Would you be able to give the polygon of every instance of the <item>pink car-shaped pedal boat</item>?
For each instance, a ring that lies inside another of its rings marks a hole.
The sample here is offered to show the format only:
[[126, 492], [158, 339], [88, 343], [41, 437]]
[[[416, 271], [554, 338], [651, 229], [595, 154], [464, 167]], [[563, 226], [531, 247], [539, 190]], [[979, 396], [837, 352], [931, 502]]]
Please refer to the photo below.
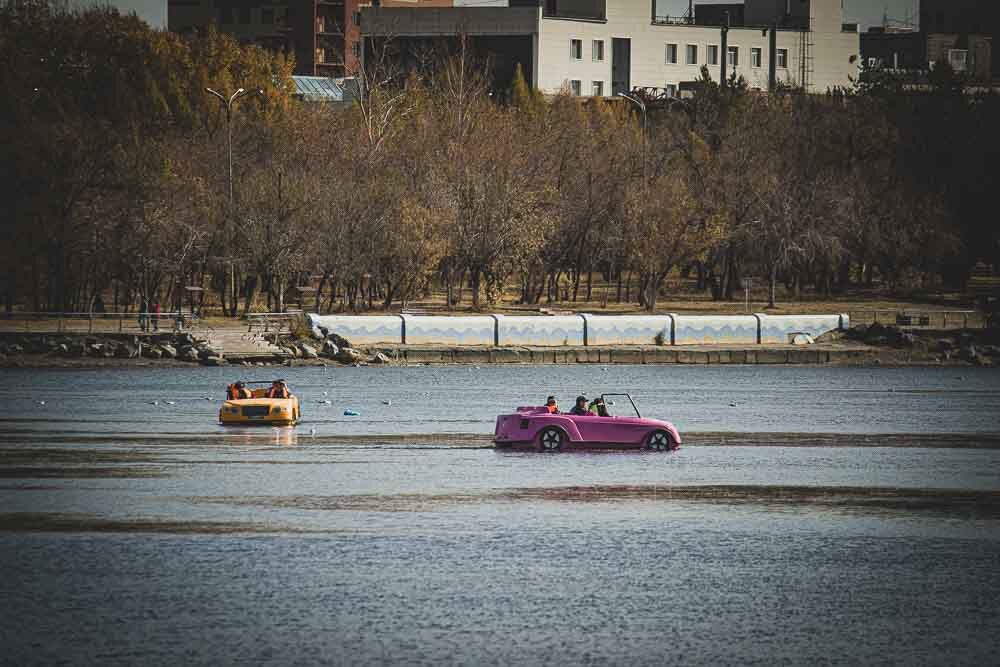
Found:
[[550, 413], [546, 407], [518, 407], [516, 413], [497, 416], [494, 441], [498, 447], [530, 446], [542, 451], [553, 452], [570, 449], [612, 448], [617, 449], [647, 449], [655, 451], [672, 451], [679, 448], [681, 440], [677, 429], [669, 422], [641, 417], [634, 402], [628, 394], [602, 394], [607, 410], [616, 404], [608, 398], [623, 397], [630, 405], [636, 416], [623, 416], [574, 415], [566, 413]]

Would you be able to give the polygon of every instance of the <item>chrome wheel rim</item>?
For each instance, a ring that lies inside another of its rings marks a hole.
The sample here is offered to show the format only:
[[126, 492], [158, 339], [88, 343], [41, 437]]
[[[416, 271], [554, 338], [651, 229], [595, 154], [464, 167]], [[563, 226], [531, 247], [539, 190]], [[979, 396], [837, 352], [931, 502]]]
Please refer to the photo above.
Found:
[[561, 435], [556, 430], [547, 430], [542, 433], [541, 438], [541, 442], [542, 448], [548, 451], [553, 451], [559, 449], [561, 442]]
[[671, 442], [669, 437], [666, 433], [660, 432], [656, 432], [650, 436], [650, 448], [659, 451], [668, 451], [671, 447]]

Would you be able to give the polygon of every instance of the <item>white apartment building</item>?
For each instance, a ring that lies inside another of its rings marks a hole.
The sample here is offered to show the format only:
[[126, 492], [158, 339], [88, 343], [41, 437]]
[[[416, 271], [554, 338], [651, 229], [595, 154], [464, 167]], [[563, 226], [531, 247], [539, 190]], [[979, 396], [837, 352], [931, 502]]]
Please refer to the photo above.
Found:
[[374, 7], [361, 10], [361, 29], [366, 40], [382, 37], [418, 43], [462, 34], [479, 39], [501, 70], [520, 64], [531, 84], [547, 94], [568, 90], [580, 96], [607, 96], [641, 87], [659, 88], [678, 93], [684, 84], [696, 80], [705, 65], [714, 80], [736, 71], [752, 88], [767, 90], [773, 81], [820, 94], [838, 86], [848, 87], [858, 70], [860, 39], [856, 26], [842, 25], [842, 0], [744, 0], [744, 26], [697, 25], [692, 20], [656, 16], [656, 0], [511, 0], [510, 7], [467, 7], [395, 9]]

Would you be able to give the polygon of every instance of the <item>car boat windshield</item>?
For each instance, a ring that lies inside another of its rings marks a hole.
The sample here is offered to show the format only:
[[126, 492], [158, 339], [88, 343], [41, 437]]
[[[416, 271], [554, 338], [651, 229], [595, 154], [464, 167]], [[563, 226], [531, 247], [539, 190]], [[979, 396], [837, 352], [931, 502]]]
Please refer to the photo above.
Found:
[[606, 416], [620, 416], [641, 418], [641, 415], [630, 395], [626, 393], [608, 393], [600, 395], [600, 399], [603, 403], [606, 412]]

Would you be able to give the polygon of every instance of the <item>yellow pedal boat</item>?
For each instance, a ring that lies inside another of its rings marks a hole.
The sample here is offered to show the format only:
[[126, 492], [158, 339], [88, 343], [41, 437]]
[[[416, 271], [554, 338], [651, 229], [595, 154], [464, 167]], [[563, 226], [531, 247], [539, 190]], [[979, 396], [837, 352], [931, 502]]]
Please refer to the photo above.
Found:
[[[257, 388], [252, 390], [253, 398], [229, 399], [224, 401], [219, 413], [219, 421], [224, 425], [251, 425], [258, 424], [262, 425], [283, 426], [295, 425], [300, 419], [299, 399], [291, 393], [288, 398], [267, 398], [267, 388]], [[250, 384], [271, 384], [269, 383], [246, 383]]]

